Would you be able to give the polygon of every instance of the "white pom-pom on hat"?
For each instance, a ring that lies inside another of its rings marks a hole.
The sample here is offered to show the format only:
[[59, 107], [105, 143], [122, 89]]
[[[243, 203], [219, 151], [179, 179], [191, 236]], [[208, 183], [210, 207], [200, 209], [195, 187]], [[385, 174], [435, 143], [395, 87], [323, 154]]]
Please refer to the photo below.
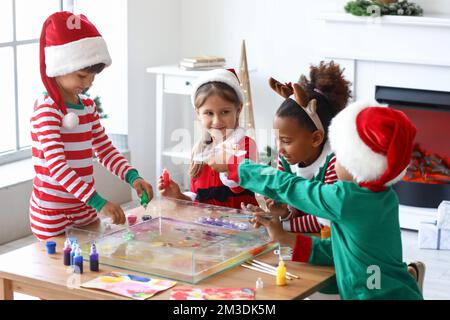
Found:
[[70, 112], [64, 116], [62, 120], [62, 126], [67, 129], [74, 129], [79, 123], [79, 116], [72, 112]]

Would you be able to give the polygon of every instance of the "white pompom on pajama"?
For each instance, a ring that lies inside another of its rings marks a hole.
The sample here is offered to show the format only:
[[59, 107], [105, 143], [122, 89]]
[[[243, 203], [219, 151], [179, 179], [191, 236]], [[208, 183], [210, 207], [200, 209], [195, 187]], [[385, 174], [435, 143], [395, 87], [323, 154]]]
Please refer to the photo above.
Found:
[[70, 129], [74, 129], [79, 123], [79, 116], [72, 112], [70, 112], [63, 117], [62, 122], [63, 127], [70, 130]]

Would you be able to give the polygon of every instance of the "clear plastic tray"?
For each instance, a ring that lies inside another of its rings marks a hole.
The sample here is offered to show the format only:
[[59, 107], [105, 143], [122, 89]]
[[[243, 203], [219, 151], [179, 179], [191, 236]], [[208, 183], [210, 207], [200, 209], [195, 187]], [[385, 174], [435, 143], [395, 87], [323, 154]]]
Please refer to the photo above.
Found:
[[[134, 209], [138, 218], [138, 223], [130, 227], [109, 228], [102, 226], [99, 231], [88, 230], [74, 227], [66, 228], [66, 237], [75, 237], [83, 252], [84, 259], [88, 261], [91, 244], [95, 241], [100, 258], [100, 263], [124, 269], [191, 283], [196, 283], [208, 277], [240, 264], [259, 255], [275, 248], [279, 245], [272, 242], [264, 228], [253, 229], [244, 215], [249, 213], [244, 211], [178, 200], [156, 199], [151, 202], [146, 210]], [[218, 222], [226, 221], [217, 225], [212, 225], [201, 223], [206, 218]], [[140, 218], [144, 214], [151, 215], [152, 219], [143, 222]], [[247, 224], [247, 228], [242, 227]]]

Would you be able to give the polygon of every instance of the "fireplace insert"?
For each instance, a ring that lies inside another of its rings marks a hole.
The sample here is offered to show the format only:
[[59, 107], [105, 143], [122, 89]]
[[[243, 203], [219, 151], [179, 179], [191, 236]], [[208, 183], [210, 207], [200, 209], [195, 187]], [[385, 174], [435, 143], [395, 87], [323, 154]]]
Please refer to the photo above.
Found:
[[394, 185], [399, 198], [400, 204], [417, 207], [436, 208], [444, 200], [450, 200], [450, 92], [380, 86], [376, 86], [375, 97], [378, 102], [386, 104], [390, 107], [403, 111], [417, 128], [417, 133], [411, 163], [403, 180]]

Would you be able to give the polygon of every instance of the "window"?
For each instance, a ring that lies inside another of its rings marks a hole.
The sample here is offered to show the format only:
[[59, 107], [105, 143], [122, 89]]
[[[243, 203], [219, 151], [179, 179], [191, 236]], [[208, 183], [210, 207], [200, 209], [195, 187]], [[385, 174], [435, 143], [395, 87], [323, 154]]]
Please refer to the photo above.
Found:
[[31, 155], [30, 119], [34, 102], [38, 94], [44, 90], [39, 73], [39, 39], [43, 21], [52, 13], [63, 9], [63, 0], [1, 0], [0, 5], [0, 115], [0, 164], [21, 159]]

